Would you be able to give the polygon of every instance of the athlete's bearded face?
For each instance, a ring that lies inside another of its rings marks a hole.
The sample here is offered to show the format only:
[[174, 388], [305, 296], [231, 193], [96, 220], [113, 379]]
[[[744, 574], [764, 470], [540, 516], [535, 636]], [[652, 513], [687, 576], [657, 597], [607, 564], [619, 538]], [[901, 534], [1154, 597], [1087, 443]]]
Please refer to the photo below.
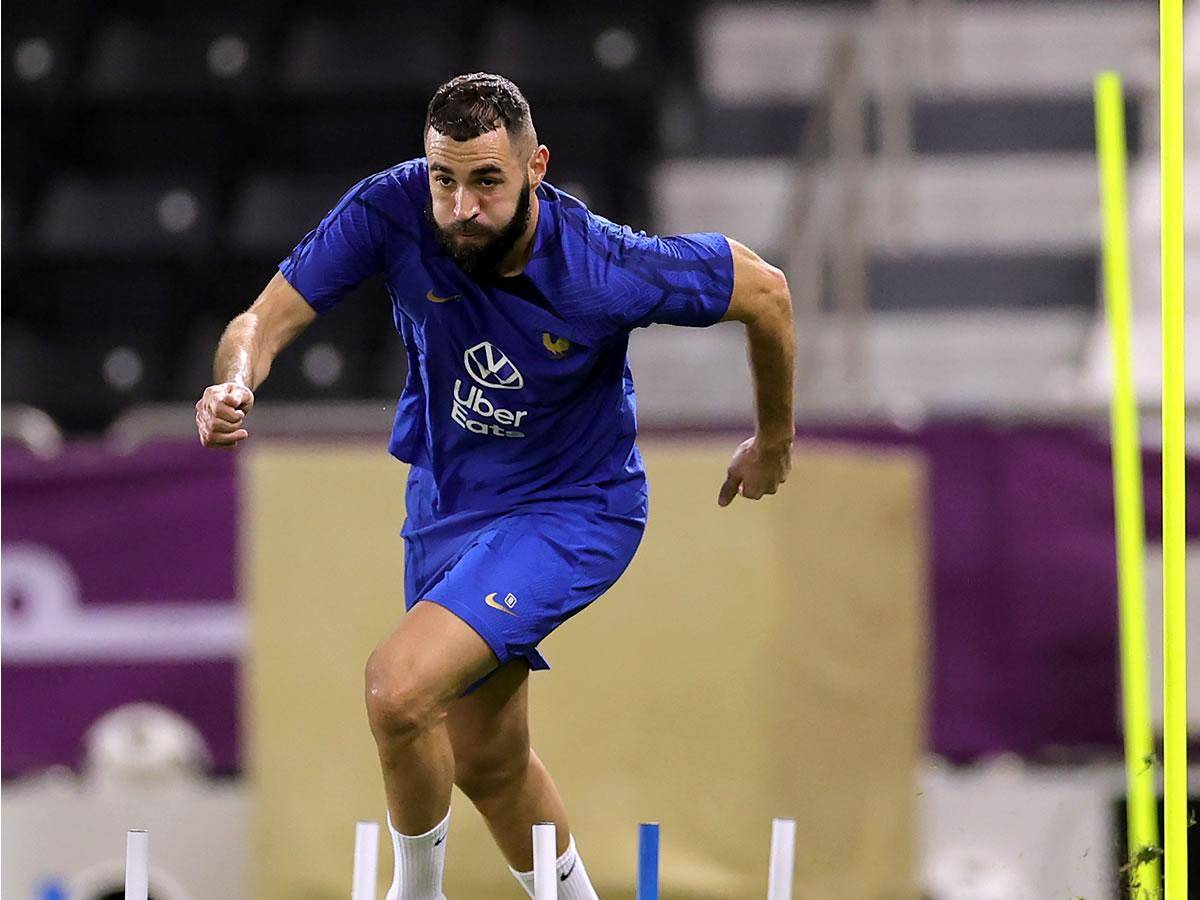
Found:
[[531, 186], [528, 154], [511, 145], [506, 128], [499, 128], [465, 141], [456, 141], [430, 127], [426, 137], [426, 151], [429, 167], [431, 202], [426, 214], [440, 241], [463, 270], [472, 276], [485, 277], [496, 274], [500, 264], [522, 237], [529, 223], [531, 210]]

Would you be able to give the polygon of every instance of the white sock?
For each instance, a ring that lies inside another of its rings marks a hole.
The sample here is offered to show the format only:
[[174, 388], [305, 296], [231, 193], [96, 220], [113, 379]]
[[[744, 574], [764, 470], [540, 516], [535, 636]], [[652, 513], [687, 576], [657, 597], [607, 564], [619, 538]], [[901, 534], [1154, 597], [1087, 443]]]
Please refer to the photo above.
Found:
[[444, 819], [431, 830], [423, 834], [414, 836], [402, 835], [395, 829], [388, 813], [388, 825], [393, 844], [395, 860], [393, 882], [386, 895], [386, 900], [445, 900], [442, 889], [446, 845], [450, 816], [449, 810]]
[[[572, 834], [567, 850], [556, 860], [556, 870], [558, 877], [558, 897], [562, 900], [600, 900], [589, 879], [582, 860], [577, 851], [574, 837]], [[524, 888], [529, 897], [534, 897], [534, 875], [532, 871], [520, 872], [510, 867], [511, 872]]]

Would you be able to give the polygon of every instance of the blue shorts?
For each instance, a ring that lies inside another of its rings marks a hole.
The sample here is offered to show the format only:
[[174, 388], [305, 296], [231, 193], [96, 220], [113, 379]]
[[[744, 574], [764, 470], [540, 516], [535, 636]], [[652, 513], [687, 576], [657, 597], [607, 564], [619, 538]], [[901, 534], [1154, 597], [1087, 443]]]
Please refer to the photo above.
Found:
[[425, 600], [445, 607], [473, 628], [494, 652], [501, 666], [516, 658], [524, 658], [532, 669], [551, 668], [536, 646], [549, 634], [600, 596], [619, 578], [634, 557], [645, 527], [646, 497], [644, 483], [620, 490], [615, 502], [549, 501], [508, 510], [467, 511], [441, 516], [432, 508], [436, 490], [429, 470], [412, 466], [406, 493], [407, 515], [402, 532], [405, 542], [405, 609]]

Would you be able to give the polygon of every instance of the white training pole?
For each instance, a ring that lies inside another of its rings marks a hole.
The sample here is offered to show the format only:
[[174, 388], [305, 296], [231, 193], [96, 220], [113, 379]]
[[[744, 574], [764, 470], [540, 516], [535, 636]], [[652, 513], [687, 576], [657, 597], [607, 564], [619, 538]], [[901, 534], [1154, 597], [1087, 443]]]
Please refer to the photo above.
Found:
[[127, 836], [125, 882], [125, 900], [148, 900], [149, 884], [148, 832], [144, 830], [129, 830]]
[[352, 896], [352, 900], [377, 900], [377, 880], [380, 825], [376, 822], [361, 821], [356, 824]]
[[533, 824], [534, 870], [534, 900], [558, 900], [557, 880], [556, 827], [554, 823], [550, 822]]
[[794, 868], [794, 859], [796, 824], [794, 819], [777, 818], [773, 819], [768, 890], [768, 900], [791, 900]]

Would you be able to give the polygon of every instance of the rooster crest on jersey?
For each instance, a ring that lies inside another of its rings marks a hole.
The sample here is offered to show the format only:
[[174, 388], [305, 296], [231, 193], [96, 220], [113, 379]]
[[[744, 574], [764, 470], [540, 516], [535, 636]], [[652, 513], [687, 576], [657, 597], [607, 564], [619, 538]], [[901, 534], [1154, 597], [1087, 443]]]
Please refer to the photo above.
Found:
[[542, 335], [543, 345], [550, 354], [552, 358], [558, 360], [564, 358], [571, 345], [570, 341], [565, 338], [557, 337], [545, 331]]

